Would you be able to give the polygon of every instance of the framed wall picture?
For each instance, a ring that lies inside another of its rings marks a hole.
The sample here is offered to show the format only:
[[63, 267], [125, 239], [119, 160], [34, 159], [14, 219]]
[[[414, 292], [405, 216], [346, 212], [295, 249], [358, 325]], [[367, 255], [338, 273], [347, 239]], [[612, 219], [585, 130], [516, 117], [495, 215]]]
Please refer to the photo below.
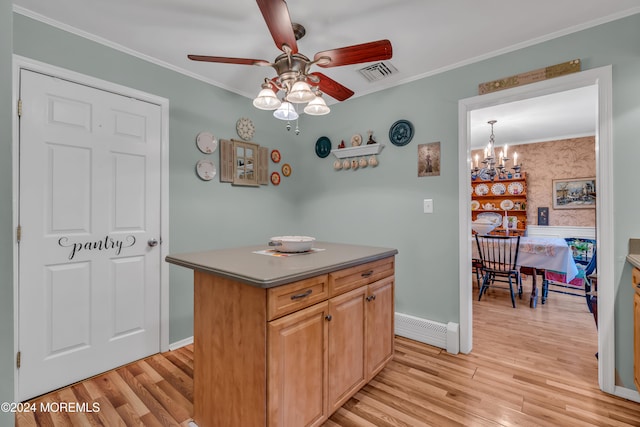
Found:
[[553, 180], [553, 209], [578, 209], [589, 208], [594, 209], [596, 206], [596, 177], [588, 178], [564, 179]]
[[548, 226], [549, 224], [549, 208], [547, 207], [538, 207], [538, 216], [537, 225], [542, 226]]
[[418, 177], [433, 176], [440, 176], [440, 165], [441, 153], [440, 142], [434, 142], [432, 143], [422, 144], [418, 145]]

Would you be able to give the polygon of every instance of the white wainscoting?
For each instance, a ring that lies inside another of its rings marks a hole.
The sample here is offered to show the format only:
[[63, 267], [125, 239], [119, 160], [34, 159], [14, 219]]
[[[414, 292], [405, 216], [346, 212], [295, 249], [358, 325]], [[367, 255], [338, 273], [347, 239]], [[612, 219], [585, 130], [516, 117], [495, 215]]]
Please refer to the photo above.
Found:
[[595, 227], [560, 226], [549, 226], [527, 225], [527, 236], [551, 237], [568, 238], [575, 238], [596, 239], [596, 231]]

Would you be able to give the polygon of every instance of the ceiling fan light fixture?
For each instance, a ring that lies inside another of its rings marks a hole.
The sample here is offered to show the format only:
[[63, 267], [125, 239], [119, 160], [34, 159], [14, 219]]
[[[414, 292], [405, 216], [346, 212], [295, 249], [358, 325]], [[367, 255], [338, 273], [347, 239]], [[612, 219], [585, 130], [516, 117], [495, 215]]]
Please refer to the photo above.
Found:
[[311, 87], [306, 81], [302, 80], [297, 80], [293, 85], [290, 90], [286, 97], [287, 101], [294, 103], [305, 103], [309, 102], [315, 98], [315, 94], [311, 91]]
[[330, 112], [330, 108], [326, 104], [320, 94], [316, 94], [315, 98], [308, 103], [304, 110], [305, 113], [311, 115], [325, 115]]
[[257, 97], [253, 100], [253, 104], [256, 108], [264, 110], [274, 110], [281, 106], [281, 102], [276, 95], [276, 92], [273, 86], [266, 77], [264, 82], [261, 86], [262, 88]]
[[293, 105], [289, 102], [285, 100], [285, 101], [281, 103], [280, 107], [276, 110], [275, 110], [273, 114], [275, 118], [282, 120], [296, 120], [299, 116], [295, 110]]
[[281, 101], [277, 97], [274, 91], [269, 87], [264, 88], [264, 85], [263, 88], [258, 95], [253, 101], [254, 107], [264, 110], [274, 110], [281, 106]]

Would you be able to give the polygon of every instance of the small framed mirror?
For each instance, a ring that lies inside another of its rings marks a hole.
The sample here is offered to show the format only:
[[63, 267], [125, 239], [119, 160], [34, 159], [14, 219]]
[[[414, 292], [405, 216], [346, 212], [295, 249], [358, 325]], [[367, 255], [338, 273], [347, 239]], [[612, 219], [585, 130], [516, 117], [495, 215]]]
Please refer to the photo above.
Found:
[[258, 145], [252, 143], [237, 141], [233, 141], [234, 153], [234, 158], [233, 163], [235, 168], [233, 180], [233, 184], [238, 185], [258, 186], [257, 161]]

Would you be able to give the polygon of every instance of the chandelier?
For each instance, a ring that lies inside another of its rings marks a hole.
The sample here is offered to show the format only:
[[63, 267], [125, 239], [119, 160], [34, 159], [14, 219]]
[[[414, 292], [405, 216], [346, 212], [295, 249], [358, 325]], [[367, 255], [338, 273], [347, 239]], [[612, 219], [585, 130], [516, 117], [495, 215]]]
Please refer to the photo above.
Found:
[[[494, 180], [496, 176], [505, 177], [506, 163], [509, 159], [507, 154], [508, 146], [505, 144], [498, 156], [496, 156], [495, 145], [494, 124], [498, 122], [495, 120], [491, 120], [487, 122], [491, 127], [491, 132], [488, 143], [484, 150], [484, 158], [482, 161], [483, 167], [479, 169], [479, 163], [478, 154], [475, 155], [475, 165], [471, 169], [471, 176], [473, 180], [479, 177], [484, 180]], [[517, 153], [514, 153], [513, 169], [517, 178], [520, 174], [520, 170], [521, 166], [517, 164]]]

